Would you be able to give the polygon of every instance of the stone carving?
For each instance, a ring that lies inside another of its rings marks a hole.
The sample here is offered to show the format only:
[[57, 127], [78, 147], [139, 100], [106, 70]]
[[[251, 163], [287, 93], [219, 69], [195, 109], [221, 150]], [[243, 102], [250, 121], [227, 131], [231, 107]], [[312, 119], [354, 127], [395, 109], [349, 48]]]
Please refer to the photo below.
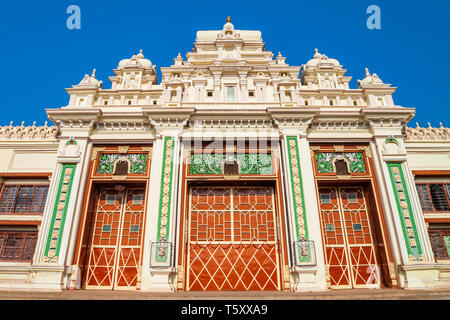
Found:
[[[293, 198], [293, 204], [295, 212], [296, 223], [297, 233], [297, 240], [308, 240], [308, 235], [305, 212], [304, 198], [302, 178], [301, 175], [300, 160], [298, 152], [297, 137], [287, 137], [287, 146], [289, 154], [290, 175], [292, 188]], [[300, 255], [303, 263], [310, 259], [309, 255], [305, 257], [305, 256]]]
[[406, 139], [409, 141], [424, 141], [428, 140], [432, 141], [436, 140], [445, 141], [450, 141], [450, 129], [447, 127], [443, 127], [441, 122], [439, 128], [435, 128], [431, 127], [430, 123], [428, 123], [428, 128], [420, 127], [418, 123], [416, 123], [416, 127], [412, 128], [406, 127]]
[[362, 80], [358, 80], [358, 86], [359, 88], [370, 87], [390, 87], [390, 84], [386, 84], [380, 79], [376, 73], [370, 74], [369, 69], [365, 68], [366, 77]]
[[164, 142], [164, 155], [162, 169], [162, 178], [160, 200], [158, 230], [157, 240], [158, 244], [155, 260], [158, 262], [166, 262], [168, 258], [167, 246], [165, 244], [168, 240], [169, 237], [168, 232], [170, 215], [173, 173], [173, 161], [175, 145], [175, 139], [172, 137], [165, 137]]
[[76, 166], [75, 164], [64, 164], [62, 167], [61, 175], [53, 212], [51, 223], [49, 230], [43, 261], [47, 263], [56, 263], [58, 259], [64, 225], [70, 194]]
[[66, 141], [66, 142], [64, 145], [64, 150], [62, 154], [62, 156], [69, 157], [74, 157], [79, 156], [80, 152], [79, 151], [79, 147], [77, 141], [73, 138], [75, 137], [70, 137], [70, 139]]
[[0, 126], [0, 140], [56, 140], [58, 133], [58, 128], [55, 126], [47, 126], [47, 120], [43, 126], [37, 126], [35, 121], [32, 126], [24, 126], [24, 122], [19, 126], [13, 126], [13, 122], [11, 121], [9, 126]]
[[96, 69], [94, 68], [91, 75], [85, 74], [84, 78], [81, 80], [79, 84], [74, 86], [75, 87], [91, 87], [102, 88], [102, 86], [103, 82], [98, 80], [97, 80], [95, 75], [96, 73]]
[[393, 163], [387, 163], [387, 165], [394, 193], [402, 228], [409, 259], [410, 262], [423, 261], [423, 257], [422, 250], [417, 231], [409, 195], [404, 178], [402, 167], [401, 163]]
[[400, 150], [399, 147], [399, 143], [397, 139], [396, 139], [391, 135], [389, 135], [386, 139], [384, 143], [383, 149], [383, 153], [386, 155], [391, 154], [391, 155], [396, 154], [398, 154]]

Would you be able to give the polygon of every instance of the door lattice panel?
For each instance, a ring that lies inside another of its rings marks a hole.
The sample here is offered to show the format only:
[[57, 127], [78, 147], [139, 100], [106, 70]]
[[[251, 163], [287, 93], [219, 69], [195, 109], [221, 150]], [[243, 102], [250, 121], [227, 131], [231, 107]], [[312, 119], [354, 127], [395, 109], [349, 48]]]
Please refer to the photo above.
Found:
[[226, 188], [191, 188], [191, 203], [189, 224], [187, 286], [187, 290], [259, 290], [279, 290], [280, 286], [277, 242], [275, 228], [273, 197], [273, 188]]
[[327, 269], [330, 283], [332, 288], [371, 287], [378, 287], [380, 284], [379, 273], [379, 269], [375, 252], [371, 226], [369, 220], [367, 205], [362, 187], [342, 187], [338, 188], [319, 188], [320, 204], [320, 210]]
[[141, 254], [142, 232], [145, 209], [145, 190], [141, 188], [137, 189], [127, 189], [120, 191], [110, 188], [102, 188], [99, 193], [98, 202], [96, 210], [86, 278], [86, 288], [118, 289], [125, 288], [137, 288], [141, 263], [140, 258]]

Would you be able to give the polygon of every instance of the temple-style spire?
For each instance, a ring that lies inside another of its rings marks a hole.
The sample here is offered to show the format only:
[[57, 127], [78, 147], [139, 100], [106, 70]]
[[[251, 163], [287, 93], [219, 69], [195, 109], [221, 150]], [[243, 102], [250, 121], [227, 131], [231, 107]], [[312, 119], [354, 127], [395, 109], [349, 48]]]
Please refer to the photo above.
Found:
[[228, 16], [226, 22], [229, 23], [231, 22], [231, 20], [230, 16]]

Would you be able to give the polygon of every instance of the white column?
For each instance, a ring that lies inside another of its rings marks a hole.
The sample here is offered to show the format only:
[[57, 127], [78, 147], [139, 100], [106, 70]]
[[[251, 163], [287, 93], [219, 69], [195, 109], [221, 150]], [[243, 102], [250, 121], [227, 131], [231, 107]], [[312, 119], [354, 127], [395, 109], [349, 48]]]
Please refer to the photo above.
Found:
[[[69, 268], [67, 266], [66, 261], [68, 261], [69, 243], [73, 221], [76, 214], [77, 199], [82, 189], [80, 182], [83, 172], [83, 165], [87, 148], [87, 139], [82, 139], [76, 140], [71, 144], [67, 144], [65, 139], [61, 139], [59, 148], [56, 169], [52, 177], [48, 193], [49, 197], [44, 210], [43, 217], [35, 253], [33, 267], [35, 274], [33, 281], [36, 287], [44, 289], [61, 289], [65, 287], [66, 274]], [[73, 165], [74, 174], [66, 174], [70, 171], [63, 171], [65, 165]], [[62, 182], [66, 177], [70, 181], [67, 186]], [[66, 192], [61, 188], [65, 186], [68, 188]]]
[[[286, 207], [286, 216], [290, 237], [289, 244], [291, 255], [291, 276], [292, 288], [294, 291], [317, 290], [322, 290], [326, 289], [326, 279], [319, 217], [315, 184], [312, 164], [310, 153], [309, 144], [305, 136], [298, 134], [301, 129], [297, 129], [283, 130], [282, 151], [283, 149], [283, 170]], [[305, 237], [309, 240], [314, 241], [315, 248], [314, 252], [316, 263], [297, 266], [294, 265], [292, 248], [294, 241], [298, 241], [298, 237], [302, 238]], [[296, 160], [297, 156], [291, 153], [296, 147], [298, 151], [298, 165], [293, 164]], [[304, 197], [299, 197], [300, 191]], [[298, 169], [298, 178], [295, 173]], [[297, 223], [299, 227], [297, 231]]]

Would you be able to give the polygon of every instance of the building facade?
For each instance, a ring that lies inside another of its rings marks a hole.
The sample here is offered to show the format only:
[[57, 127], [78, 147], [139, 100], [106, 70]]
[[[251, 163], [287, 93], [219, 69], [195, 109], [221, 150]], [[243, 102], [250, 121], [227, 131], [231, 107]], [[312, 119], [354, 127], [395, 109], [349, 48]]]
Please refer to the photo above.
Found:
[[316, 50], [312, 59], [300, 67], [287, 65], [285, 57], [266, 50], [259, 31], [236, 30], [229, 19], [220, 31], [198, 31], [193, 51], [176, 57], [172, 66], [161, 68], [162, 79], [159, 83], [156, 68], [141, 52], [121, 61], [110, 78], [112, 87], [106, 90], [93, 72], [67, 90], [71, 98], [65, 107], [45, 110], [53, 126], [5, 126], [0, 128], [0, 288], [172, 291], [267, 290], [303, 291], [354, 288], [425, 288], [450, 287], [450, 137], [448, 128], [407, 127], [416, 109], [396, 105], [392, 98], [395, 88], [367, 70], [355, 89], [349, 88], [350, 78], [341, 64]]

